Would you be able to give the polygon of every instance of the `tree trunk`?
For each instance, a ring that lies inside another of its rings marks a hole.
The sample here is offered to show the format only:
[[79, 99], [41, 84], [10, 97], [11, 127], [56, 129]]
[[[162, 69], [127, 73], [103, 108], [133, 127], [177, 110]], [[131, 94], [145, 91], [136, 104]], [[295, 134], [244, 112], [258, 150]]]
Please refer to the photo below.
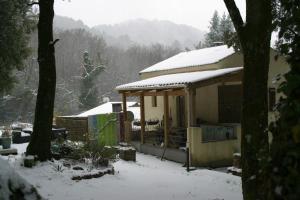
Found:
[[268, 139], [268, 100], [267, 96], [269, 63], [270, 57], [271, 21], [272, 20], [271, 11], [271, 0], [246, 0], [246, 23], [244, 23], [236, 6], [234, 0], [224, 0], [238, 34], [244, 58], [243, 91], [242, 120], [242, 139], [241, 143], [242, 163], [242, 176], [243, 196], [245, 200], [268, 199], [269, 180], [266, 169], [269, 148]]
[[39, 10], [40, 10], [38, 26], [38, 52], [39, 74], [39, 84], [36, 105], [34, 123], [33, 131], [30, 142], [27, 148], [27, 154], [33, 155], [37, 155], [39, 159], [43, 161], [48, 159], [51, 157], [50, 146], [51, 133], [52, 129], [53, 115], [56, 81], [56, 73], [55, 58], [53, 36], [53, 24], [54, 10], [53, 8], [54, 0], [39, 0]]
[[269, 45], [264, 45], [265, 41], [261, 41], [261, 45], [256, 45], [265, 51], [259, 50], [254, 51], [244, 50], [244, 68], [243, 85], [242, 132], [241, 148], [242, 152], [242, 178], [244, 199], [266, 199], [264, 196], [268, 188], [268, 181], [267, 172], [265, 171], [268, 154], [269, 145], [268, 142], [268, 103], [267, 98], [269, 55]]

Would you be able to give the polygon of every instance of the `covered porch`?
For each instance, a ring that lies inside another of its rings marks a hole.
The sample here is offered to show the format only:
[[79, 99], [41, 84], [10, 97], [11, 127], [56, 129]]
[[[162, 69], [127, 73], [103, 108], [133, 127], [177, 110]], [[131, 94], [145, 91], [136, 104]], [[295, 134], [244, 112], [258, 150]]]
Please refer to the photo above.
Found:
[[[150, 78], [135, 82], [119, 86], [116, 88], [122, 96], [123, 108], [126, 108], [127, 97], [137, 96], [140, 101], [140, 121], [132, 122], [128, 120], [127, 111], [128, 110], [124, 109], [125, 140], [135, 145], [139, 151], [160, 156], [165, 155], [168, 159], [180, 162], [185, 162], [188, 155], [191, 164], [197, 166], [202, 166], [213, 163], [224, 164], [231, 158], [233, 151], [239, 151], [239, 141], [240, 127], [238, 123], [217, 123], [217, 121], [210, 122], [199, 117], [201, 110], [199, 107], [210, 107], [204, 103], [198, 101], [199, 96], [208, 98], [208, 103], [217, 99], [211, 99], [206, 91], [213, 85], [225, 85], [228, 83], [240, 83], [242, 75], [242, 67], [237, 68], [217, 69], [218, 70], [192, 72], [164, 75]], [[190, 148], [187, 155], [186, 148]], [[161, 106], [155, 106], [160, 103]]]

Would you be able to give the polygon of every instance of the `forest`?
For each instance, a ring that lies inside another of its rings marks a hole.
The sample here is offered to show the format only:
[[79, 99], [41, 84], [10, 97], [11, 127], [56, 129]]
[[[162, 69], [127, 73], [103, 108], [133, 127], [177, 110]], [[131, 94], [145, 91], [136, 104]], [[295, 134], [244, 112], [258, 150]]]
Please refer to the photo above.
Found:
[[[224, 14], [221, 17], [215, 10], [210, 22], [210, 28], [208, 33], [199, 30], [188, 26], [175, 24], [167, 21], [156, 21], [138, 20], [127, 22], [113, 26], [97, 26], [90, 28], [81, 21], [77, 21], [70, 18], [59, 16], [55, 16], [54, 21], [54, 37], [60, 40], [56, 45], [55, 51], [57, 76], [54, 115], [72, 115], [97, 106], [101, 104], [104, 97], [108, 97], [113, 101], [120, 101], [120, 95], [113, 89], [118, 85], [128, 82], [139, 80], [139, 71], [183, 51], [188, 51], [213, 46], [215, 41], [227, 43], [234, 31], [232, 22], [229, 16]], [[30, 54], [25, 61], [23, 70], [15, 70], [16, 82], [12, 90], [4, 94], [0, 99], [0, 107], [1, 123], [9, 123], [16, 121], [32, 122], [34, 115], [34, 110], [38, 84], [38, 67], [37, 56], [38, 40], [37, 29], [30, 33], [29, 45]], [[93, 78], [93, 84], [88, 86], [96, 88], [96, 100], [89, 106], [82, 106], [80, 98], [82, 78], [84, 70], [84, 52], [88, 52], [90, 61], [93, 66], [102, 66], [106, 68]], [[142, 34], [149, 34], [150, 29], [158, 30], [156, 34], [152, 34], [152, 43], [151, 38], [145, 43], [140, 37]], [[120, 34], [117, 30], [121, 30]], [[170, 35], [169, 39], [166, 35]]]
[[[95, 35], [83, 29], [78, 29], [64, 30], [56, 29], [53, 37], [61, 39], [56, 46], [55, 57], [56, 55], [57, 75], [55, 106], [54, 114], [58, 115], [62, 114], [67, 115], [77, 114], [85, 109], [80, 106], [80, 100], [79, 102], [81, 77], [83, 70], [83, 55], [86, 50], [89, 54], [90, 59], [94, 65], [101, 65], [105, 66], [105, 70], [96, 77], [95, 83], [98, 93], [98, 104], [94, 106], [101, 104], [103, 97], [108, 97], [112, 100], [119, 100], [119, 96], [113, 89], [118, 85], [127, 82], [138, 80], [138, 72], [147, 67], [176, 54], [181, 51], [181, 47], [174, 45], [165, 45], [157, 43], [150, 45], [146, 45], [134, 44], [127, 48], [124, 48], [108, 44], [101, 36]], [[31, 50], [31, 54], [26, 60], [24, 70], [15, 72], [17, 80], [14, 88], [0, 99], [0, 110], [1, 120], [6, 123], [18, 120], [26, 122], [31, 122], [34, 115], [34, 109], [37, 92], [38, 80], [37, 48], [38, 44], [37, 36], [37, 32], [33, 32], [30, 36], [29, 46]]]

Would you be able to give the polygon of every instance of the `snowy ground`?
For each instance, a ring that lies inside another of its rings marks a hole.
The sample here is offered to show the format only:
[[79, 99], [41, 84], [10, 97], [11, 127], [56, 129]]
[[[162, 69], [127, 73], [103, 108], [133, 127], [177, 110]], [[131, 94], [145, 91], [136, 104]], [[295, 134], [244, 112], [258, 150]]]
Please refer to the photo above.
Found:
[[[162, 161], [155, 157], [137, 153], [137, 162], [128, 162], [120, 160], [113, 164], [116, 172], [116, 175], [106, 175], [100, 178], [86, 180], [82, 180], [77, 182], [70, 179], [70, 173], [56, 171], [50, 163], [45, 163], [39, 164], [32, 169], [21, 167], [18, 161], [19, 156], [15, 157], [8, 157], [13, 168], [15, 168], [19, 174], [36, 187], [40, 194], [47, 199], [64, 200], [89, 200], [94, 199], [127, 200], [131, 200], [176, 199], [181, 200], [186, 199], [209, 200], [242, 200], [241, 181], [239, 177], [221, 172], [204, 169], [198, 169], [188, 173], [180, 164], [168, 161]], [[19, 152], [25, 151], [27, 145], [12, 145], [20, 150]]]

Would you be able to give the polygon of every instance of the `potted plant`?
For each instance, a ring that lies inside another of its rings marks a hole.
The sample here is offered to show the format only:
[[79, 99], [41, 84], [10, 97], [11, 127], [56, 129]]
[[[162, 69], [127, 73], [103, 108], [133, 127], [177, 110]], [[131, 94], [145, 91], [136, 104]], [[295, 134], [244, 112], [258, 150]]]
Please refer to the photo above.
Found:
[[1, 142], [3, 149], [9, 149], [11, 146], [11, 130], [9, 128], [5, 128], [3, 132], [2, 130]]

